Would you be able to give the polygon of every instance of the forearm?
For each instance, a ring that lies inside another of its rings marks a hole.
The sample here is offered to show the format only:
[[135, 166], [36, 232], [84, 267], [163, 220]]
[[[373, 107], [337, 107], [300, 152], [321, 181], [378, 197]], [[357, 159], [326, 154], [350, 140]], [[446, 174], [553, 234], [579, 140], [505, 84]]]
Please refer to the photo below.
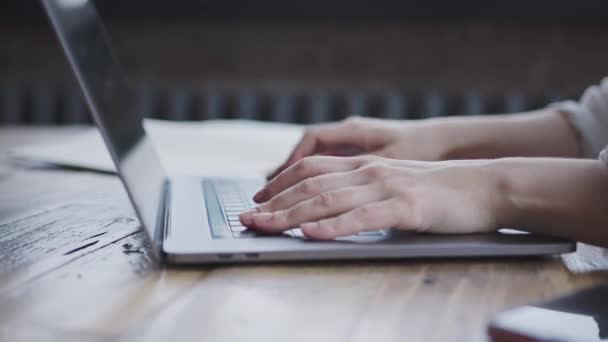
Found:
[[497, 176], [499, 187], [497, 191], [504, 206], [500, 208], [499, 223], [500, 227], [513, 227], [534, 233], [566, 237], [598, 245], [608, 246], [608, 167], [597, 160], [586, 160], [539, 158], [507, 158], [494, 161], [489, 164], [490, 173]]
[[440, 159], [446, 160], [453, 159], [483, 159], [507, 157], [579, 157], [581, 153], [576, 132], [559, 111], [552, 109], [546, 109], [537, 111], [519, 114], [430, 119], [427, 123], [440, 143]]

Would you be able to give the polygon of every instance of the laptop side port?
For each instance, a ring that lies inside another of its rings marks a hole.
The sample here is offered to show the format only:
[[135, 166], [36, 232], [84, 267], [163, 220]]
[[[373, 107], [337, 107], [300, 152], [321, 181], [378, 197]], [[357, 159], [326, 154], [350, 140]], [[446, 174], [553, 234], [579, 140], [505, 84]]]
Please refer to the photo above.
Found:
[[222, 254], [218, 254], [217, 257], [220, 260], [231, 260], [233, 258], [233, 254], [225, 253], [220, 253]]

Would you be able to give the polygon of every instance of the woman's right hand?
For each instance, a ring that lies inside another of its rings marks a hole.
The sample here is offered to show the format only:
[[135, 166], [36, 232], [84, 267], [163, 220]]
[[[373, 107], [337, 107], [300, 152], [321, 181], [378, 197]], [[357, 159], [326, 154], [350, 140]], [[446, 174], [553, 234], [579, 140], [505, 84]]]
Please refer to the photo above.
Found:
[[342, 121], [314, 126], [307, 129], [302, 138], [286, 161], [266, 178], [270, 180], [287, 168], [303, 158], [314, 155], [339, 156], [350, 156], [371, 154], [387, 158], [431, 161], [440, 160], [443, 145], [440, 141], [445, 139], [429, 120], [414, 121], [377, 119], [356, 117], [351, 117]]

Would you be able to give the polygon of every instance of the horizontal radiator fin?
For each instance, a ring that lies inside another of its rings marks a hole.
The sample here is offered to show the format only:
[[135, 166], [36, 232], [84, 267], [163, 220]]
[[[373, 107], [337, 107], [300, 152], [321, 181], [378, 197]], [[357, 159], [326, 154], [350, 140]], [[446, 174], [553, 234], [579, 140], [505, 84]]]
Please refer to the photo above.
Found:
[[[151, 85], [141, 85], [135, 88], [137, 111], [146, 117], [176, 120], [198, 120], [236, 118], [283, 122], [313, 123], [337, 120], [354, 115], [398, 119], [413, 119], [442, 116], [511, 113], [535, 109], [565, 97], [554, 94], [531, 96], [515, 91], [497, 95], [489, 95], [474, 91], [465, 91], [461, 94], [446, 94], [436, 91], [410, 92], [393, 89], [371, 90], [312, 87], [284, 88], [278, 87], [204, 86], [198, 87], [186, 86], [159, 87]], [[91, 122], [80, 91], [74, 87], [39, 82], [41, 83], [13, 83], [0, 85], [0, 124], [38, 124], [42, 125], [77, 124]]]

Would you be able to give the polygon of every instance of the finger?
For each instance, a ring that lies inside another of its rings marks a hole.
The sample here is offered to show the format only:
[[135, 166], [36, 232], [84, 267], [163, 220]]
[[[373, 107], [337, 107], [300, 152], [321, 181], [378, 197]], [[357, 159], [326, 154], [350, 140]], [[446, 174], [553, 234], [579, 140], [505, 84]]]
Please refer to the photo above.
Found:
[[305, 179], [329, 173], [342, 172], [350, 171], [360, 166], [363, 161], [359, 158], [337, 157], [316, 156], [303, 159], [288, 168], [267, 183], [262, 190], [255, 194], [253, 198], [255, 202], [260, 203], [268, 200], [288, 188]]
[[253, 214], [253, 229], [269, 232], [277, 232], [293, 228], [305, 222], [316, 221], [327, 217], [331, 217], [371, 202], [383, 199], [384, 194], [378, 187], [371, 185], [365, 185], [345, 188], [335, 191], [329, 192], [325, 192], [312, 198], [299, 203], [288, 209], [271, 212]]
[[315, 133], [313, 133], [312, 129], [308, 129], [304, 134], [285, 162], [284, 162], [273, 172], [267, 176], [267, 180], [271, 180], [279, 174], [297, 161], [302, 158], [304, 158], [299, 156], [309, 156], [315, 154], [314, 152], [317, 150], [319, 141]]
[[310, 223], [302, 224], [301, 227], [303, 234], [310, 239], [323, 240], [334, 239], [338, 237], [353, 235], [360, 232], [385, 229], [393, 227], [398, 224], [400, 216], [407, 215], [407, 208], [400, 208], [398, 200], [390, 199], [364, 205], [337, 216]]
[[343, 156], [341, 157], [349, 156], [353, 156], [360, 155], [365, 152], [361, 147], [350, 145], [342, 144], [344, 145], [329, 146], [323, 149], [323, 151], [318, 153], [319, 154], [327, 156]]
[[331, 173], [305, 179], [281, 192], [256, 208], [258, 212], [271, 212], [289, 208], [298, 203], [323, 193], [347, 187], [367, 184], [369, 176], [359, 169], [354, 171]]
[[349, 125], [343, 121], [311, 127], [307, 130], [286, 161], [276, 170], [267, 177], [268, 180], [272, 179], [289, 167], [301, 159], [318, 153], [324, 149], [330, 149], [336, 145], [342, 145], [341, 149], [346, 145], [357, 145], [361, 138], [360, 134], [355, 134], [352, 129], [349, 129]]

